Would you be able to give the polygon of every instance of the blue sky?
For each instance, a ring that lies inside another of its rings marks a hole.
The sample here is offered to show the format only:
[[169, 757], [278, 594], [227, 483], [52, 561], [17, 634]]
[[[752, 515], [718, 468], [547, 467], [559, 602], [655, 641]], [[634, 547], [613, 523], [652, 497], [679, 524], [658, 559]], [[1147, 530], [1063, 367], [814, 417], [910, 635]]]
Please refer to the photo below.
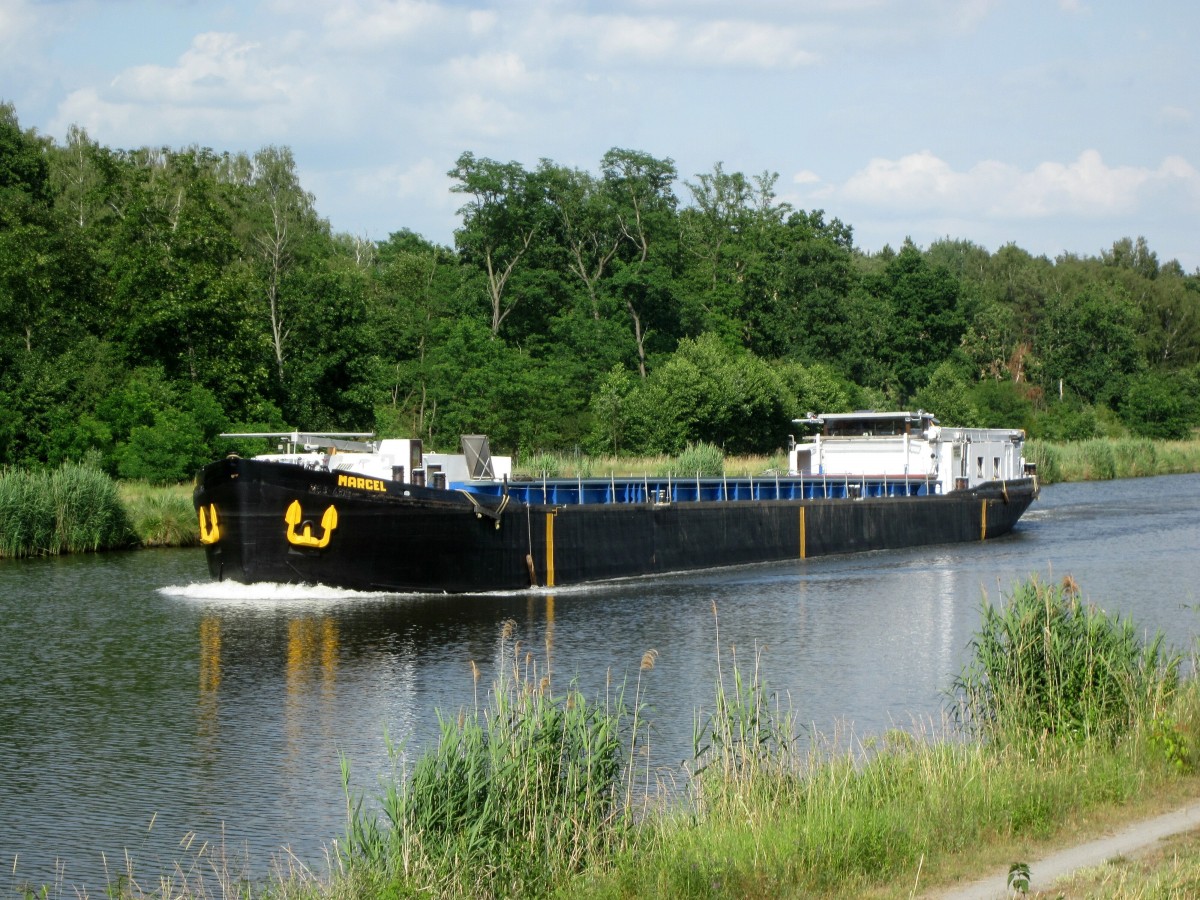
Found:
[[721, 162], [726, 172], [778, 172], [777, 194], [800, 209], [820, 208], [853, 226], [857, 244], [870, 252], [910, 237], [922, 247], [943, 236], [973, 240], [992, 251], [1011, 241], [1034, 253], [1095, 255], [1121, 237], [1145, 236], [1162, 261], [1176, 257], [1189, 272], [1200, 268], [1200, 4], [1192, 0], [1147, 0], [1139, 4], [1094, 0], [724, 0], [237, 0], [0, 0], [0, 99], [14, 103], [22, 124], [61, 140], [72, 123], [109, 147], [202, 145], [237, 152], [272, 144], [292, 147], [305, 186], [336, 230], [377, 239], [406, 227], [450, 245], [460, 203], [445, 174], [463, 151], [534, 167], [541, 158], [595, 172], [605, 151], [618, 146], [673, 159], [685, 181]]

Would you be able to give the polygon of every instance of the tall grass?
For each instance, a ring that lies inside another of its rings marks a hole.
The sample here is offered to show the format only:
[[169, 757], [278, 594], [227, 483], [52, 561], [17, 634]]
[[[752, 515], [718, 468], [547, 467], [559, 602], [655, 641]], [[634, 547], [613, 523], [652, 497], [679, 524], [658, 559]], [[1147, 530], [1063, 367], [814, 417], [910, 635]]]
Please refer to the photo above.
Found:
[[711, 476], [721, 476], [725, 471], [725, 453], [719, 446], [702, 442], [688, 443], [678, 456], [662, 465], [657, 473], [660, 477], [669, 474]]
[[[500, 675], [483, 702], [453, 718], [439, 717], [440, 741], [417, 759], [410, 776], [393, 779], [373, 799], [351, 792], [349, 765], [343, 760], [348, 825], [323, 882], [306, 871], [269, 884], [164, 882], [161, 897], [216, 896], [229, 885], [239, 896], [376, 897], [445, 896], [697, 897], [910, 896], [1011, 863], [1036, 844], [1084, 821], [1102, 825], [1122, 807], [1154, 800], [1171, 803], [1200, 786], [1188, 776], [1200, 733], [1200, 696], [1195, 679], [1179, 680], [1178, 658], [1164, 652], [1159, 638], [1139, 643], [1131, 623], [1086, 608], [1073, 585], [1048, 586], [1032, 578], [984, 616], [955, 697], [970, 710], [965, 733], [953, 717], [863, 740], [849, 733], [801, 735], [766, 684], [759, 651], [749, 669], [723, 649], [714, 605], [717, 677], [711, 712], [697, 713], [687, 790], [667, 793], [665, 780], [649, 779], [642, 674], [653, 668], [656, 653], [646, 653], [629, 704], [622, 689], [590, 701], [573, 684], [561, 694], [503, 626]], [[110, 897], [143, 896], [125, 885]], [[640, 794], [639, 783], [649, 783], [650, 801]]]
[[726, 795], [731, 786], [752, 791], [762, 782], [776, 780], [792, 771], [796, 736], [792, 717], [780, 707], [779, 698], [770, 694], [761, 671], [761, 655], [756, 649], [753, 669], [748, 674], [739, 666], [735, 650], [730, 664], [727, 668], [721, 651], [718, 610], [714, 601], [712, 608], [716, 646], [717, 671], [713, 711], [705, 716], [699, 709], [694, 720], [693, 739], [692, 784], [698, 809], [703, 811], [711, 794]]
[[[602, 701], [590, 701], [573, 685], [561, 694], [554, 694], [549, 673], [539, 673], [531, 657], [510, 641], [511, 625], [503, 633], [510, 658], [489, 695], [489, 705], [449, 718], [439, 715], [439, 742], [417, 760], [410, 778], [388, 784], [374, 811], [365, 809], [362, 796], [350, 796], [348, 763], [343, 761], [343, 780], [347, 790], [348, 826], [344, 842], [338, 845], [338, 859], [351, 878], [370, 881], [373, 891], [402, 894], [415, 890], [440, 896], [541, 896], [570, 876], [610, 855], [631, 829], [640, 709], [626, 705], [623, 688]], [[653, 665], [653, 654], [643, 658], [643, 670]]]
[[1048, 735], [1113, 742], [1131, 732], [1139, 723], [1159, 720], [1179, 684], [1180, 657], [1166, 652], [1161, 632], [1143, 644], [1132, 621], [1082, 603], [1075, 583], [1069, 577], [1060, 585], [1046, 585], [1034, 577], [1016, 587], [999, 605], [984, 601], [981, 627], [972, 641], [973, 659], [954, 682], [964, 720], [979, 735], [992, 740], [1029, 741]]
[[134, 541], [128, 518], [119, 498], [116, 483], [104, 473], [89, 465], [65, 463], [57, 469], [45, 471], [0, 470], [0, 557], [39, 556], [91, 551], [128, 546]]
[[[801, 741], [764, 687], [757, 653], [752, 673], [719, 664], [715, 711], [698, 725], [692, 814], [657, 818], [647, 833], [582, 895], [752, 897], [918, 893], [924, 883], [944, 883], [960, 872], [964, 856], [969, 877], [1003, 863], [1027, 841], [1045, 839], [1078, 816], [1099, 817], [1109, 808], [1138, 800], [1189, 768], [1197, 738], [1195, 715], [1200, 703], [1194, 682], [1178, 683], [1178, 659], [1163, 652], [1160, 638], [1141, 645], [1131, 624], [1084, 607], [1073, 590], [1046, 587], [1034, 580], [1018, 587], [1009, 606], [1013, 630], [988, 617], [973, 643], [971, 672], [1023, 670], [1040, 687], [1001, 688], [998, 676], [988, 690], [974, 690], [973, 724], [990, 726], [965, 733], [948, 721], [860, 741], [844, 734]], [[1020, 697], [993, 715], [998, 697]], [[1038, 683], [1039, 668], [1048, 667], [1049, 675]], [[1015, 640], [993, 639], [1012, 630]], [[980, 685], [977, 677], [962, 688]]]
[[516, 462], [515, 472], [531, 478], [550, 477], [585, 478], [615, 476], [642, 476], [663, 477], [669, 472], [680, 476], [695, 476], [698, 471], [707, 476], [727, 475], [733, 477], [783, 472], [787, 471], [787, 457], [783, 451], [770, 456], [758, 455], [727, 457], [721, 447], [702, 442], [688, 445], [679, 455], [621, 456], [541, 452]]
[[191, 485], [160, 486], [138, 481], [122, 481], [119, 486], [120, 497], [139, 543], [142, 547], [186, 547], [199, 545], [198, 517], [193, 506]]
[[1028, 440], [1025, 449], [1025, 458], [1038, 464], [1038, 476], [1043, 483], [1070, 482], [1200, 472], [1200, 440], [1158, 441], [1142, 438], [1096, 438], [1081, 441], [1054, 443], [1038, 440]]

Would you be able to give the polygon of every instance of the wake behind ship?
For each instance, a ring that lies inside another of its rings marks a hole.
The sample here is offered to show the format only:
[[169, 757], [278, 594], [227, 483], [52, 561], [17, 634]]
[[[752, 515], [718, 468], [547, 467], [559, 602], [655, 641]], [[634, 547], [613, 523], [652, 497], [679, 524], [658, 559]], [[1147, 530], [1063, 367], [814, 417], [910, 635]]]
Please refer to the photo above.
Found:
[[216, 580], [322, 584], [353, 589], [398, 592], [474, 592], [557, 586], [732, 565], [992, 538], [1008, 533], [1037, 494], [1037, 480], [1022, 456], [1024, 435], [1021, 430], [942, 428], [931, 414], [920, 411], [826, 415], [797, 421], [817, 433], [789, 444], [788, 472], [736, 478], [691, 476], [513, 479], [510, 457], [491, 457], [485, 436], [464, 436], [462, 454], [425, 453], [420, 440], [361, 441], [370, 435], [279, 433], [229, 436], [274, 438], [283, 441], [282, 452], [250, 458], [231, 456], [202, 468], [193, 494], [210, 572]]

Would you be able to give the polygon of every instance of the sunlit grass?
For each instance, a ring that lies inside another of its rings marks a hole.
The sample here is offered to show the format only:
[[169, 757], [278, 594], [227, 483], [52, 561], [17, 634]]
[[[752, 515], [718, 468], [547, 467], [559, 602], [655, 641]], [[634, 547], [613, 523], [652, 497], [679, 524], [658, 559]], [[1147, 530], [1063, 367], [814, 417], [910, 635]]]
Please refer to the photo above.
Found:
[[1159, 441], [1142, 438], [1097, 438], [1080, 441], [1059, 443], [1031, 440], [1026, 443], [1026, 459], [1037, 463], [1039, 478], [1045, 483], [1088, 481], [1200, 472], [1200, 440]]
[[160, 486], [138, 481], [122, 481], [119, 485], [120, 499], [126, 510], [129, 520], [141, 546], [148, 547], [184, 547], [199, 545], [198, 519], [194, 509], [191, 484]]
[[104, 473], [89, 465], [67, 463], [54, 470], [0, 470], [0, 557], [42, 556], [93, 551], [131, 545], [132, 539], [128, 518], [118, 496], [116, 484]]
[[[758, 653], [723, 646], [717, 608], [711, 610], [717, 672], [712, 700], [696, 713], [693, 757], [679, 782], [651, 769], [644, 751], [653, 729], [642, 699], [658, 654], [646, 652], [630, 693], [613, 686], [601, 697], [586, 698], [572, 684], [559, 692], [551, 672], [513, 640], [512, 622], [499, 628], [500, 675], [483, 701], [456, 714], [439, 714], [440, 739], [376, 796], [347, 793], [347, 828], [320, 874], [297, 864], [252, 881], [223, 855], [189, 856], [158, 884], [123, 875], [105, 892], [112, 897], [527, 897], [707, 897], [908, 896], [978, 877], [1135, 816], [1151, 814], [1200, 792], [1194, 766], [1200, 744], [1200, 696], [1195, 679], [1179, 679], [1176, 659], [1122, 620], [1090, 612], [1072, 584], [1051, 587], [1032, 581], [1018, 585], [982, 624], [944, 719], [864, 737], [847, 730], [828, 737], [801, 729], [768, 684]], [[1187, 885], [1197, 869], [1193, 861], [1147, 877], [1146, 885]]]
[[581, 478], [628, 477], [663, 477], [668, 473], [691, 476], [699, 470], [705, 475], [726, 475], [730, 477], [741, 477], [787, 473], [788, 465], [787, 454], [726, 456], [713, 445], [699, 444], [688, 448], [677, 456], [664, 455], [622, 456], [561, 453], [538, 453], [516, 463], [516, 474], [532, 478]]

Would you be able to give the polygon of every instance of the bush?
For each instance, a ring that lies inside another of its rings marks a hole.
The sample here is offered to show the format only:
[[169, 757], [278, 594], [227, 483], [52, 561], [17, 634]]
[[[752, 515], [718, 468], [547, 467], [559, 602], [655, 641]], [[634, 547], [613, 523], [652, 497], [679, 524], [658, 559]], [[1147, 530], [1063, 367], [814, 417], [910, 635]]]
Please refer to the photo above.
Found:
[[0, 470], [0, 556], [18, 557], [92, 551], [130, 545], [133, 539], [127, 516], [119, 498], [116, 483], [92, 464], [65, 463], [56, 470], [42, 471]]
[[559, 478], [563, 468], [561, 458], [553, 453], [534, 453], [525, 461], [520, 464], [519, 469], [522, 473], [526, 474], [536, 479], [545, 478]]
[[664, 477], [669, 472], [676, 475], [685, 476], [699, 475], [704, 476], [720, 476], [724, 471], [724, 451], [718, 446], [700, 442], [687, 444], [683, 451], [673, 460], [669, 462], [659, 474]]
[[[379, 814], [369, 814], [348, 794], [350, 815], [345, 843], [338, 846], [339, 858], [349, 870], [384, 874], [397, 885], [420, 885], [422, 894], [445, 896], [543, 896], [554, 885], [611, 851], [615, 840], [628, 830], [627, 807], [631, 782], [624, 778], [636, 742], [637, 714], [626, 709], [621, 692], [604, 704], [590, 702], [573, 686], [562, 696], [553, 695], [549, 679], [521, 661], [518, 645], [510, 643], [511, 626], [506, 626], [502, 652], [506, 660], [490, 698], [490, 708], [439, 719], [441, 734], [437, 746], [420, 756], [409, 781], [389, 784], [379, 802]], [[348, 792], [349, 767], [343, 759], [343, 782]], [[648, 653], [643, 670], [654, 661]]]
[[1179, 656], [1165, 653], [1161, 632], [1143, 645], [1132, 622], [1081, 603], [1077, 587], [1069, 577], [1059, 586], [1044, 585], [1035, 577], [1021, 584], [997, 607], [984, 599], [981, 627], [972, 640], [973, 659], [953, 683], [962, 718], [981, 735], [1000, 741], [1036, 741], [1047, 735], [1076, 740], [1097, 738], [1113, 743], [1142, 724], [1161, 718], [1166, 703], [1178, 687]]
[[1132, 382], [1121, 405], [1121, 412], [1127, 424], [1135, 434], [1156, 439], [1184, 439], [1190, 435], [1197, 411], [1195, 380], [1178, 376], [1164, 376], [1148, 372]]

